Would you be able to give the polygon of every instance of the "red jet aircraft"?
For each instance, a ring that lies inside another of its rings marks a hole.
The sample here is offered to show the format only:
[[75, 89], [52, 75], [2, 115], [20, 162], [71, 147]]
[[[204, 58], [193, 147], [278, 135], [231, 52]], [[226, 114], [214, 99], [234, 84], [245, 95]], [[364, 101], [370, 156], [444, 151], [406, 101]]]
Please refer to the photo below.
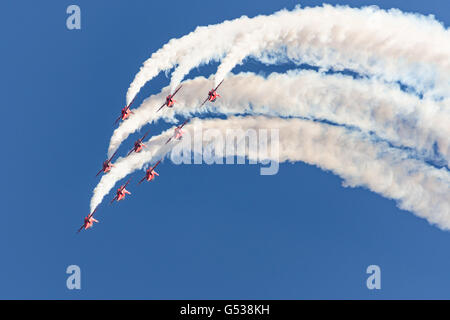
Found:
[[173, 98], [177, 92], [181, 89], [182, 85], [181, 84], [172, 95], [170, 94], [166, 97], [166, 101], [165, 102], [157, 111], [157, 112], [161, 110], [164, 106], [170, 107], [171, 109], [176, 101], [177, 100], [173, 100]]
[[127, 193], [128, 194], [132, 194], [127, 190], [125, 189], [127, 185], [128, 185], [131, 180], [132, 179], [129, 179], [126, 184], [121, 186], [121, 187], [117, 189], [116, 196], [112, 199], [110, 203], [112, 204], [115, 200], [119, 201], [124, 199]]
[[173, 136], [168, 139], [165, 144], [169, 143], [172, 139], [173, 137], [176, 140], [181, 140], [182, 136], [184, 132], [181, 130], [185, 124], [189, 121], [189, 119], [185, 121], [181, 125], [176, 127], [174, 131], [175, 131]]
[[148, 134], [149, 132], [148, 130], [143, 137], [139, 139], [134, 143], [134, 148], [129, 151], [128, 155], [130, 155], [133, 151], [137, 153], [141, 151], [143, 147], [146, 147], [146, 145], [142, 142]]
[[143, 182], [145, 180], [150, 181], [154, 179], [156, 174], [156, 176], [160, 176], [159, 175], [155, 170], [155, 169], [159, 164], [161, 161], [160, 159], [154, 166], [147, 169], [146, 172], [145, 176], [139, 181], [139, 184]]
[[117, 152], [117, 150], [111, 157], [103, 162], [102, 169], [98, 172], [96, 176], [97, 176], [102, 172], [106, 173], [110, 171], [113, 166], [114, 168], [114, 166], [111, 162]]
[[201, 107], [208, 101], [213, 102], [220, 96], [216, 91], [219, 87], [222, 84], [223, 80], [215, 87], [217, 88], [212, 89], [208, 92], [208, 96], [205, 100], [200, 106]]
[[97, 207], [93, 212], [84, 218], [84, 222], [82, 226], [78, 229], [77, 233], [78, 233], [84, 228], [85, 230], [92, 227], [94, 222], [97, 222], [98, 224], [98, 220], [96, 220], [93, 216], [97, 209]]
[[116, 125], [119, 120], [124, 120], [128, 118], [133, 112], [130, 109], [130, 107], [134, 101], [134, 98], [130, 103], [130, 104], [124, 107], [121, 111], [121, 115], [116, 119], [115, 123]]

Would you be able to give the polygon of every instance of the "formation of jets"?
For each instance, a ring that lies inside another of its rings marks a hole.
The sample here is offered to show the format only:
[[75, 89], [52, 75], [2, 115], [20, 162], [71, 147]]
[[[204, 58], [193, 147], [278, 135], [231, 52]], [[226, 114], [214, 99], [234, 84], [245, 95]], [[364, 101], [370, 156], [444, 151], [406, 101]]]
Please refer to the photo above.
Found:
[[[127, 194], [132, 195], [126, 188], [132, 179], [129, 179], [126, 183], [117, 189], [115, 197], [111, 200], [111, 204], [115, 201], [119, 201], [124, 200]], [[147, 169], [145, 175], [138, 183], [139, 185], [144, 181], [152, 181], [156, 176], [160, 176], [154, 169], [161, 163], [161, 159], [157, 163]], [[100, 222], [94, 218], [97, 208], [87, 216], [84, 219], [83, 225], [78, 229], [77, 233], [84, 229], [86, 230], [92, 227], [94, 223]], [[138, 153], [147, 146], [142, 142], [150, 132], [148, 130], [142, 137], [135, 142], [133, 148], [128, 152], [127, 156], [134, 152]], [[121, 120], [123, 121], [129, 118], [133, 112], [130, 108], [134, 101], [134, 99], [121, 110], [121, 115], [116, 119], [115, 124], [116, 124]], [[201, 107], [207, 102], [214, 102], [220, 96], [217, 92], [217, 90], [224, 80], [222, 80], [217, 86], [209, 91], [207, 97], [200, 106]], [[111, 157], [103, 162], [102, 169], [95, 175], [97, 176], [101, 173], [107, 174], [114, 166], [112, 161], [118, 151], [116, 151]], [[173, 136], [168, 139], [165, 144], [169, 143], [172, 140], [181, 140], [184, 132], [182, 130], [183, 126], [190, 120], [185, 120], [183, 123], [175, 128]], [[173, 98], [180, 89], [181, 89], [182, 85], [180, 85], [173, 94], [169, 94], [161, 107], [156, 112], [160, 111], [164, 107], [172, 108], [176, 102]]]

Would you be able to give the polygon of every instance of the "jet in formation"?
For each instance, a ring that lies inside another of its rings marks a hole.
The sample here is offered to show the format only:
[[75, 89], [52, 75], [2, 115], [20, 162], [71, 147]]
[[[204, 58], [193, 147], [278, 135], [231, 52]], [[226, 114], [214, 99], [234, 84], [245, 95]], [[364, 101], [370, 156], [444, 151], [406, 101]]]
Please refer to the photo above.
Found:
[[174, 135], [167, 140], [165, 144], [169, 143], [172, 139], [179, 140], [181, 140], [184, 133], [182, 130], [183, 126], [190, 120], [185, 120], [181, 125], [177, 126], [174, 130]]
[[134, 146], [129, 152], [128, 155], [129, 155], [133, 152], [134, 152], [138, 153], [145, 147], [147, 146], [143, 143], [143, 141], [147, 135], [148, 135], [149, 131], [147, 131], [142, 138], [139, 139], [135, 141]]
[[144, 180], [151, 181], [156, 177], [154, 176], [159, 176], [159, 175], [155, 170], [155, 169], [159, 164], [161, 161], [160, 159], [155, 165], [147, 169], [146, 172], [145, 176], [139, 181], [139, 184], [143, 182]]
[[98, 176], [101, 172], [106, 173], [110, 171], [113, 166], [114, 168], [114, 166], [111, 162], [115, 155], [116, 155], [117, 151], [110, 157], [110, 158], [104, 161], [102, 165], [102, 169], [98, 172], [96, 176]]
[[130, 103], [121, 110], [121, 115], [116, 119], [115, 124], [117, 124], [119, 120], [126, 120], [130, 115], [134, 113], [130, 110], [130, 106], [133, 104], [134, 100], [134, 98]]
[[222, 83], [224, 81], [222, 80], [217, 86], [209, 91], [208, 94], [207, 98], [204, 101], [200, 106], [201, 108], [207, 101], [214, 102], [215, 102], [218, 97], [220, 97], [220, 96], [217, 92], [217, 90]]
[[162, 106], [157, 110], [157, 112], [161, 110], [163, 107], [167, 106], [168, 108], [172, 108], [175, 102], [177, 101], [173, 99], [173, 98], [180, 89], [181, 89], [182, 85], [180, 85], [173, 94], [169, 94], [166, 98], [166, 100]]
[[77, 233], [84, 229], [86, 230], [92, 227], [94, 222], [98, 223], [99, 221], [94, 218], [93, 216], [95, 213], [97, 209], [97, 207], [93, 212], [84, 218], [84, 221], [82, 226], [78, 229]]
[[112, 199], [110, 203], [112, 204], [114, 201], [118, 201], [117, 202], [122, 200], [125, 198], [126, 194], [131, 194], [127, 189], [126, 191], [126, 186], [128, 185], [131, 180], [130, 178], [126, 183], [117, 189], [116, 196]]

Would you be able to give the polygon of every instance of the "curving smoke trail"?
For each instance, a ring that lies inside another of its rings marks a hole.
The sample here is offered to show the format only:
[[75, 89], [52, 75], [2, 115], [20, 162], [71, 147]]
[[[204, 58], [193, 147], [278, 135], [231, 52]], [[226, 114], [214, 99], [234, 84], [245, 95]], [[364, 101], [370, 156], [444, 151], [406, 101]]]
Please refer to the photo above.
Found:
[[[185, 126], [186, 137], [194, 137], [196, 127], [201, 126], [203, 131], [213, 129], [225, 137], [228, 129], [265, 129], [272, 128], [279, 129], [279, 155], [268, 154], [268, 157], [281, 162], [290, 161], [300, 161], [317, 166], [325, 170], [329, 170], [343, 178], [345, 186], [363, 186], [385, 197], [396, 200], [400, 208], [411, 211], [444, 229], [450, 229], [450, 199], [447, 194], [450, 187], [450, 173], [444, 169], [437, 169], [418, 160], [410, 158], [407, 152], [390, 146], [385, 142], [375, 140], [363, 132], [352, 131], [346, 128], [299, 119], [284, 119], [261, 116], [248, 116], [244, 117], [230, 117], [226, 119], [214, 119], [204, 120], [196, 119]], [[140, 169], [147, 163], [154, 163], [169, 152], [176, 142], [165, 145], [165, 141], [171, 134], [171, 129], [159, 135], [151, 138], [148, 143], [150, 149], [119, 160], [109, 174], [103, 176], [99, 184], [95, 189], [91, 204], [91, 209], [95, 208], [118, 181], [134, 171]], [[256, 152], [247, 153], [248, 159], [261, 160]], [[206, 138], [202, 140], [204, 147], [214, 142]], [[183, 143], [191, 143], [190, 138], [184, 138]], [[267, 149], [271, 148], [272, 141], [269, 140]]]
[[[108, 150], [109, 157], [130, 134], [160, 119], [175, 124], [177, 115], [186, 117], [224, 114], [228, 119], [192, 120], [184, 127], [188, 137], [200, 125], [204, 130], [215, 129], [224, 136], [229, 128], [254, 129], [279, 128], [279, 161], [302, 161], [330, 171], [342, 177], [346, 186], [363, 186], [385, 197], [396, 200], [400, 208], [410, 211], [445, 229], [450, 229], [450, 60], [450, 32], [431, 16], [403, 13], [398, 10], [381, 10], [376, 7], [354, 8], [324, 5], [320, 7], [280, 11], [268, 16], [244, 17], [214, 25], [202, 27], [179, 39], [172, 39], [145, 62], [128, 89], [127, 104], [131, 101], [145, 84], [162, 71], [173, 70], [170, 85], [157, 94], [150, 96], [113, 133]], [[102, 177], [91, 200], [91, 209], [96, 208], [119, 180], [168, 154], [178, 142], [165, 143], [172, 133], [172, 128], [148, 140], [149, 148], [139, 153], [118, 159], [110, 172]], [[274, 73], [265, 77], [249, 73], [231, 74], [232, 69], [245, 61], [248, 56], [267, 64], [285, 62], [316, 67], [319, 71], [289, 71], [284, 74]], [[165, 96], [173, 91], [193, 68], [212, 61], [220, 62], [216, 73], [208, 79], [201, 77], [185, 81], [174, 108], [155, 112]], [[208, 91], [226, 77], [220, 89], [221, 98], [199, 109]], [[247, 155], [250, 160], [258, 160], [259, 155], [251, 152]], [[206, 146], [212, 143], [206, 138], [201, 143]]]
[[450, 64], [450, 32], [431, 16], [426, 17], [418, 14], [407, 14], [395, 9], [385, 11], [373, 6], [359, 9], [340, 6], [325, 5], [320, 7], [302, 9], [298, 7], [292, 11], [282, 10], [268, 16], [261, 15], [253, 18], [243, 17], [212, 26], [201, 27], [179, 39], [172, 39], [145, 62], [131, 84], [127, 93], [127, 104], [131, 101], [145, 84], [162, 71], [176, 67], [171, 80], [171, 93], [175, 89], [185, 76], [191, 69], [207, 62], [221, 60], [215, 79], [216, 86], [235, 65], [242, 63], [246, 57], [251, 56], [264, 62], [275, 63], [281, 60], [288, 60], [300, 64], [304, 63], [324, 69], [342, 70], [347, 69], [364, 75], [375, 76], [388, 81], [400, 81], [430, 96], [439, 97], [448, 95]]
[[419, 156], [435, 160], [443, 165], [448, 165], [450, 158], [450, 104], [448, 100], [438, 101], [422, 99], [402, 91], [398, 84], [388, 84], [370, 79], [356, 80], [349, 76], [339, 75], [328, 75], [312, 71], [292, 71], [285, 74], [274, 73], [266, 78], [250, 73], [230, 74], [220, 89], [222, 97], [213, 104], [207, 103], [205, 108], [197, 108], [204, 99], [199, 93], [207, 92], [213, 81], [200, 77], [186, 81], [175, 109], [154, 113], [155, 105], [162, 100], [169, 88], [164, 89], [162, 94], [151, 96], [138, 108], [134, 110], [135, 114], [123, 123], [115, 130], [111, 139], [108, 154], [113, 154], [124, 140], [131, 134], [149, 122], [153, 122], [163, 117], [168, 120], [173, 120], [176, 114], [187, 116], [194, 113], [208, 113], [212, 111], [228, 115], [237, 113], [258, 114], [286, 117], [301, 117], [317, 120], [325, 120], [341, 125], [354, 127], [366, 132], [373, 132], [382, 139], [390, 141], [396, 146], [416, 149]]

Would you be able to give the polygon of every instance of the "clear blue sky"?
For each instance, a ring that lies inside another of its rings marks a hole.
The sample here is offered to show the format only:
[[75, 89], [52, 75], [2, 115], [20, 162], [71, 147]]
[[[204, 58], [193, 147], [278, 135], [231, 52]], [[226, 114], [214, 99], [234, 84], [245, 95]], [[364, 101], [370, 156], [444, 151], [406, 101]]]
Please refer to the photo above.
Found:
[[[278, 176], [260, 176], [258, 166], [176, 166], [167, 161], [159, 169], [160, 176], [150, 185], [129, 188], [133, 196], [113, 207], [102, 203], [95, 228], [76, 236], [75, 232], [88, 212], [92, 191], [98, 181], [94, 176], [105, 157], [114, 121], [124, 102], [127, 88], [143, 61], [170, 39], [183, 36], [199, 25], [213, 24], [244, 15], [269, 14], [282, 8], [294, 8], [296, 1], [26, 1], [1, 1], [2, 69], [1, 83], [3, 106], [1, 165], [2, 169], [1, 204], [2, 230], [0, 234], [0, 298], [79, 299], [119, 298], [156, 299], [274, 299], [337, 298], [343, 299], [450, 298], [450, 235], [407, 212], [399, 210], [393, 202], [361, 188], [343, 188], [339, 177], [302, 163], [281, 165]], [[440, 0], [392, 1], [374, 1], [382, 8], [398, 7], [403, 10], [435, 15], [448, 26], [450, 22], [450, 4]], [[382, 290], [370, 292], [366, 287], [366, 267], [372, 264], [380, 265], [382, 274]], [[82, 31], [66, 30], [66, 7], [78, 3], [82, 12]], [[66, 289], [66, 267], [72, 264], [80, 265], [82, 273], [82, 291]], [[138, 95], [138, 103], [170, 81], [161, 74]], [[341, 0], [341, 4], [360, 5], [375, 2]], [[322, 1], [301, 1], [302, 5], [321, 5]], [[124, 152], [136, 137], [132, 135], [120, 151]], [[201, 69], [205, 74], [214, 71], [215, 65]]]

